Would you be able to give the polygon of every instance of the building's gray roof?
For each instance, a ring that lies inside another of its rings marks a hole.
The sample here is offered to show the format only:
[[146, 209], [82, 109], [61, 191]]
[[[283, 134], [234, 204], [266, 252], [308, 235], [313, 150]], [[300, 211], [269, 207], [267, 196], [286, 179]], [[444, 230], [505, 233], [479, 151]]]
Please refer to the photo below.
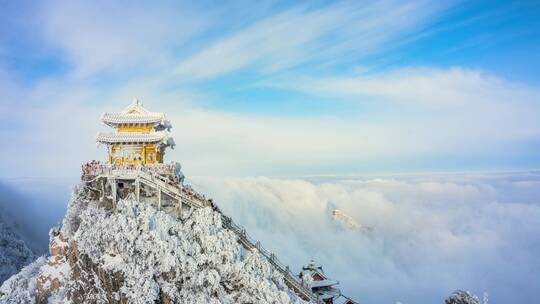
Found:
[[165, 118], [165, 114], [158, 112], [151, 112], [144, 108], [139, 100], [134, 100], [134, 102], [127, 107], [121, 112], [117, 113], [104, 113], [101, 118], [101, 121], [108, 125], [113, 126], [120, 124], [159, 124], [164, 122]]

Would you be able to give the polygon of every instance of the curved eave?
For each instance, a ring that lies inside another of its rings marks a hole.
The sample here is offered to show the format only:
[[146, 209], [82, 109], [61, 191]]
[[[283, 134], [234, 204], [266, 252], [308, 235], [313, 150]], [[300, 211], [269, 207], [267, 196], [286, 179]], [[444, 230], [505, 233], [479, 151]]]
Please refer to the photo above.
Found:
[[116, 126], [124, 124], [149, 124], [158, 125], [163, 123], [165, 119], [165, 115], [162, 113], [137, 114], [110, 113], [104, 113], [101, 118], [102, 122], [110, 126]]
[[328, 287], [333, 286], [339, 284], [339, 282], [337, 281], [325, 279], [326, 280], [316, 280], [312, 282], [311, 287], [313, 288]]
[[166, 143], [168, 139], [167, 133], [161, 132], [157, 132], [148, 134], [144, 133], [133, 132], [129, 133], [98, 133], [96, 140], [98, 143], [109, 144], [119, 144], [123, 143], [126, 144], [149, 143]]

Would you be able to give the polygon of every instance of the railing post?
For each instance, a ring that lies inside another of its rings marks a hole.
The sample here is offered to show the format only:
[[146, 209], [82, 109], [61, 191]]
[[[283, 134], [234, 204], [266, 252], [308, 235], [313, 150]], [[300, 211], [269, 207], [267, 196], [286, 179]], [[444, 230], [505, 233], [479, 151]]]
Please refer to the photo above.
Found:
[[140, 202], [140, 185], [139, 176], [137, 175], [135, 183], [136, 192], [136, 196], [137, 202]]
[[161, 189], [158, 185], [157, 187], [157, 191], [158, 201], [158, 210], [161, 210]]

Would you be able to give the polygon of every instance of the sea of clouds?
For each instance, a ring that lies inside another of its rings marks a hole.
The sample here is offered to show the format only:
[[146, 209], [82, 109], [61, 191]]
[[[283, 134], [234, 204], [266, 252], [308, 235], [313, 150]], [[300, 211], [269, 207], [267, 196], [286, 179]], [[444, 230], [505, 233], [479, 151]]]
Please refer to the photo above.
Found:
[[[197, 177], [189, 180], [197, 190], [213, 198], [224, 212], [246, 228], [249, 234], [260, 241], [264, 247], [275, 252], [279, 259], [298, 272], [302, 265], [313, 259], [320, 263], [330, 277], [339, 280], [344, 293], [363, 303], [441, 303], [455, 289], [467, 289], [481, 297], [485, 291], [489, 294], [489, 303], [538, 303], [540, 299], [537, 289], [540, 275], [540, 171], [524, 172], [492, 173], [416, 174], [384, 176], [321, 176], [290, 178], [248, 177], [237, 178], [211, 177]], [[0, 194], [2, 206], [27, 234], [38, 238], [36, 244], [45, 251], [49, 228], [62, 219], [72, 185], [67, 181], [27, 180], [3, 181]], [[337, 207], [361, 224], [373, 228], [369, 234], [347, 229], [332, 220], [331, 211]]]
[[[192, 181], [202, 192], [210, 194], [224, 211], [245, 227], [252, 236], [260, 240], [265, 247], [276, 252], [278, 257], [296, 271], [312, 258], [321, 263], [330, 277], [338, 279], [344, 292], [363, 303], [443, 303], [444, 298], [457, 289], [470, 290], [481, 298], [486, 291], [491, 303], [537, 303], [540, 299], [537, 289], [540, 275], [540, 172], [516, 172], [512, 173], [473, 173], [431, 174], [373, 177], [351, 177], [327, 176], [287, 179], [259, 177], [249, 178], [197, 178]], [[367, 236], [356, 230], [347, 230], [332, 220], [330, 211], [338, 207], [359, 223], [374, 228]]]

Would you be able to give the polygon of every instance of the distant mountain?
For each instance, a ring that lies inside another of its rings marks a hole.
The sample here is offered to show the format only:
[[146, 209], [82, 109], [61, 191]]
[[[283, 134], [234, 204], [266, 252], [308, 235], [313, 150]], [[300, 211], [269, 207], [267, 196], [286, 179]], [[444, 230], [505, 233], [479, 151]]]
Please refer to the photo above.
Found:
[[19, 271], [20, 269], [29, 264], [36, 258], [35, 254], [27, 246], [20, 235], [17, 231], [15, 226], [5, 223], [5, 222], [0, 215], [0, 284], [8, 278]]
[[28, 227], [20, 217], [13, 214], [18, 210], [17, 206], [21, 209], [25, 208], [22, 203], [22, 198], [11, 188], [0, 182], [0, 284], [12, 275], [20, 271], [25, 266], [29, 264], [36, 259], [35, 244], [32, 237], [29, 238]]
[[337, 209], [333, 209], [332, 212], [331, 216], [334, 221], [341, 226], [346, 229], [351, 230], [355, 230], [360, 232], [366, 234], [372, 231], [373, 230], [371, 227], [365, 226], [361, 224], [355, 220], [350, 216], [341, 210]]
[[[28, 238], [24, 236], [23, 226], [20, 222], [16, 221], [17, 218], [12, 215], [14, 206], [19, 205], [20, 199], [13, 190], [1, 183], [0, 184], [0, 284], [12, 275], [20, 271], [25, 266], [31, 263], [36, 257], [35, 253], [27, 242]], [[7, 208], [11, 206], [11, 210]]]

